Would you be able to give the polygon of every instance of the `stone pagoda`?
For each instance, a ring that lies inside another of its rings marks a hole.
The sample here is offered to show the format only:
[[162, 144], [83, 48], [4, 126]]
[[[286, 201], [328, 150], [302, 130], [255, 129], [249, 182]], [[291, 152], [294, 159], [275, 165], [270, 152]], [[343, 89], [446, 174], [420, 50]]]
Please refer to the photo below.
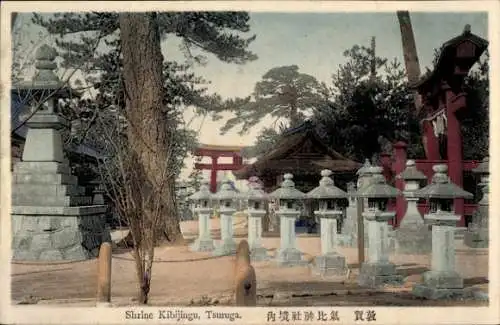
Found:
[[31, 260], [50, 261], [83, 260], [96, 257], [101, 242], [111, 240], [109, 231], [105, 224], [106, 205], [92, 205], [92, 197], [85, 196], [85, 188], [78, 185], [77, 177], [72, 175], [68, 160], [64, 157], [61, 130], [69, 126], [68, 121], [58, 113], [58, 104], [60, 99], [79, 96], [55, 75], [57, 51], [44, 44], [36, 51], [36, 73], [31, 81], [22, 82], [14, 86], [13, 92], [17, 92], [29, 100], [28, 104], [31, 109], [30, 117], [26, 124], [28, 131], [21, 161], [16, 164], [13, 171], [12, 198], [12, 247], [14, 260]]

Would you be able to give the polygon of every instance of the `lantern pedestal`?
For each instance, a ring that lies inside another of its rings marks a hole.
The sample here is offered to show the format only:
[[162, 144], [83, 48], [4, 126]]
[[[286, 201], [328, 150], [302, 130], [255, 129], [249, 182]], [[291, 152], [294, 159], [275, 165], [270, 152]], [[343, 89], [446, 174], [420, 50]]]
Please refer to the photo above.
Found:
[[369, 246], [368, 251], [368, 262], [361, 265], [360, 274], [358, 278], [358, 284], [361, 286], [372, 287], [376, 287], [388, 284], [401, 284], [403, 281], [403, 277], [397, 274], [395, 265], [389, 261], [389, 238], [388, 234], [389, 228], [388, 221], [394, 217], [395, 212], [381, 212], [380, 210], [368, 209], [363, 215], [367, 222]]
[[464, 244], [469, 247], [474, 248], [489, 248], [489, 213], [488, 186], [483, 187], [483, 197], [479, 203], [478, 211], [474, 214], [472, 223], [469, 227], [469, 230], [465, 232], [464, 237]]
[[454, 233], [456, 222], [460, 220], [460, 216], [448, 212], [438, 211], [439, 212], [429, 214], [424, 217], [432, 222], [432, 253], [431, 270], [423, 274], [423, 284], [416, 285], [413, 289], [413, 294], [418, 297], [422, 297], [428, 299], [444, 299], [456, 296], [463, 296], [465, 292], [463, 289], [463, 280], [459, 274], [455, 271], [455, 238]]
[[285, 209], [281, 208], [276, 212], [280, 219], [280, 247], [276, 255], [278, 265], [283, 266], [292, 266], [305, 264], [302, 258], [302, 254], [297, 248], [296, 244], [295, 221], [300, 215], [300, 212], [294, 209]]
[[314, 214], [320, 217], [321, 227], [321, 255], [315, 258], [315, 265], [313, 269], [313, 272], [322, 276], [345, 276], [347, 272], [346, 260], [345, 257], [336, 252], [337, 234], [337, 225], [338, 219], [342, 217], [342, 211], [314, 211]]
[[400, 254], [427, 254], [431, 252], [432, 244], [432, 235], [428, 225], [425, 224], [417, 208], [418, 198], [413, 197], [413, 193], [405, 193], [407, 200], [407, 211], [399, 227], [396, 231], [396, 251]]
[[221, 237], [220, 243], [217, 246], [213, 253], [215, 256], [234, 255], [236, 252], [237, 245], [233, 238], [233, 228], [232, 217], [236, 210], [234, 208], [222, 207], [219, 209], [220, 215]]
[[341, 234], [338, 237], [338, 245], [346, 247], [357, 247], [357, 233], [358, 229], [357, 224], [357, 210], [356, 199], [353, 197], [349, 197], [349, 204], [346, 210], [346, 217], [343, 223]]
[[209, 252], [214, 250], [214, 242], [211, 237], [210, 230], [210, 216], [212, 209], [208, 208], [195, 208], [195, 212], [197, 212], [198, 216], [199, 233], [198, 237], [194, 243], [190, 247], [191, 251], [202, 252]]
[[268, 260], [267, 249], [263, 247], [261, 243], [262, 233], [262, 217], [265, 216], [266, 212], [265, 210], [257, 209], [248, 209], [248, 241], [250, 249], [251, 255], [251, 259], [255, 261]]

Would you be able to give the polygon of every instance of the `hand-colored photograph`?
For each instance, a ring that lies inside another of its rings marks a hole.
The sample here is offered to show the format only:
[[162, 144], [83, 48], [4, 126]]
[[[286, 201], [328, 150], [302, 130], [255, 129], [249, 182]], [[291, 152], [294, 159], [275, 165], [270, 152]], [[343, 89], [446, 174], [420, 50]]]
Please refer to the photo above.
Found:
[[[188, 307], [211, 308], [200, 316], [209, 319], [230, 318], [217, 307], [265, 307], [262, 323], [320, 323], [340, 321], [334, 308], [357, 307], [349, 322], [376, 322], [378, 307], [490, 307], [489, 260], [490, 46], [489, 11], [404, 10], [402, 5], [391, 11], [303, 11], [225, 10], [163, 10], [127, 11], [101, 10], [79, 11], [9, 11], [10, 27], [10, 115], [2, 105], [2, 119], [9, 116], [11, 193], [10, 222], [1, 225], [10, 228], [9, 249], [1, 258], [10, 266], [10, 302], [21, 314], [24, 307], [126, 308], [122, 319], [132, 321], [152, 318], [136, 307], [170, 307], [169, 311], [154, 313], [154, 319], [198, 320]], [[314, 307], [326, 307], [325, 312], [306, 312]]]

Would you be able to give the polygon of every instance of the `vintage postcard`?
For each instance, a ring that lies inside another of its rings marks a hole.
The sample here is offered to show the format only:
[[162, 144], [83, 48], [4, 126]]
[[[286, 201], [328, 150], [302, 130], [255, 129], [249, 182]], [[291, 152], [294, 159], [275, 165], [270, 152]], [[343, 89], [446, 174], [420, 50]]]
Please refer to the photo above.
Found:
[[500, 181], [496, 167], [500, 163], [498, 139], [500, 4], [496, 1], [377, 2], [373, 1], [113, 1], [87, 2], [7, 1], [1, 5], [1, 216], [1, 324], [466, 324], [499, 324], [498, 218]]

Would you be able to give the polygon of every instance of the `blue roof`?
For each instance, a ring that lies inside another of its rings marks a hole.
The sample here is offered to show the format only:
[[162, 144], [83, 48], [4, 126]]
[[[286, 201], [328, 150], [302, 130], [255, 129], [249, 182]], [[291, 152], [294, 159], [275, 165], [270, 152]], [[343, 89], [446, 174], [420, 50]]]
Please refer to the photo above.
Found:
[[[24, 108], [27, 107], [27, 99], [24, 99], [20, 96], [14, 92], [11, 92], [11, 132], [17, 129], [14, 133], [21, 138], [26, 139], [27, 132], [29, 128], [25, 125], [20, 126], [24, 120], [21, 116], [24, 112]], [[86, 144], [80, 144], [74, 148], [70, 149], [71, 152], [95, 158], [96, 159], [100, 159], [104, 157], [98, 150], [93, 147]]]

